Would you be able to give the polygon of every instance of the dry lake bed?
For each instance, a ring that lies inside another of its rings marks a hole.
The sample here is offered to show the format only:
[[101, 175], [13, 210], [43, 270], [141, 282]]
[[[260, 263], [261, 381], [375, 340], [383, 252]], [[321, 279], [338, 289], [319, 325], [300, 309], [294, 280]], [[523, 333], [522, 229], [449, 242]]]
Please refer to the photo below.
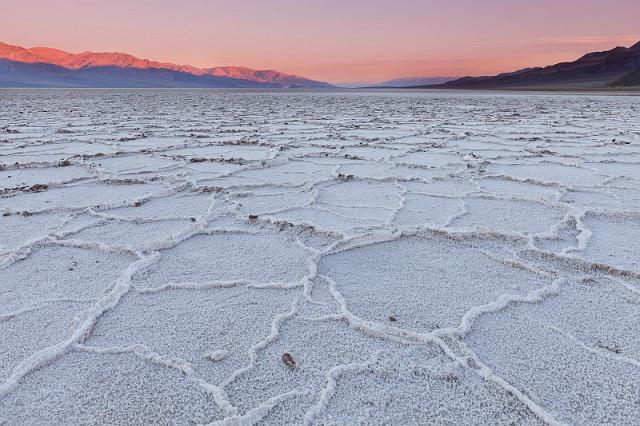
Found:
[[448, 92], [344, 92], [184, 90], [0, 90], [0, 425], [103, 424], [320, 424], [514, 424], [637, 425], [640, 418], [640, 97], [615, 94]]

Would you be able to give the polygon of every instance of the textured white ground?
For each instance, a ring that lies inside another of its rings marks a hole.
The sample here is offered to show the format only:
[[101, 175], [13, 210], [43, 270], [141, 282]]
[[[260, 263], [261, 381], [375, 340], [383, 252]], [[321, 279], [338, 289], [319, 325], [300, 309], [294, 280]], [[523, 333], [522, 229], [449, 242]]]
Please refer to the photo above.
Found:
[[29, 91], [0, 91], [0, 424], [223, 424], [517, 424], [636, 425], [640, 423], [640, 97], [554, 94], [434, 93], [347, 93], [208, 91]]

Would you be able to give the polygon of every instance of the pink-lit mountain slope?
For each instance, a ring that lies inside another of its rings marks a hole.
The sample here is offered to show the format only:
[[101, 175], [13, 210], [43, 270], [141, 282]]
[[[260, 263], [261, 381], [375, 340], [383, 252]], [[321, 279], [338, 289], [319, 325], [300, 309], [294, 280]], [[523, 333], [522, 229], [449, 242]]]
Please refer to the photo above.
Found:
[[75, 54], [56, 49], [45, 47], [24, 48], [0, 42], [0, 86], [37, 87], [226, 87], [321, 88], [332, 87], [327, 83], [313, 80], [272, 70], [255, 70], [243, 67], [227, 67], [199, 68], [187, 65], [179, 65], [143, 59], [124, 53], [100, 53], [86, 52]]

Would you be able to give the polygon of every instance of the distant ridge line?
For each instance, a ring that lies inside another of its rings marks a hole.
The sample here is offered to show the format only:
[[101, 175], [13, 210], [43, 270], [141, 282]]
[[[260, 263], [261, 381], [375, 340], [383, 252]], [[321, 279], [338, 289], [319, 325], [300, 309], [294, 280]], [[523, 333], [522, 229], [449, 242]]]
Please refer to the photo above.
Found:
[[329, 88], [334, 87], [328, 83], [290, 74], [286, 74], [272, 69], [262, 70], [233, 66], [205, 68], [141, 59], [129, 54], [117, 52], [84, 52], [76, 54], [52, 48], [44, 47], [25, 48], [0, 42], [0, 87], [116, 87], [120, 85], [124, 87], [197, 87], [296, 88]]
[[[435, 88], [448, 89], [506, 89], [569, 90], [602, 89], [621, 87], [632, 88], [639, 87], [638, 80], [633, 78], [632, 74], [640, 69], [640, 41], [629, 48], [619, 46], [607, 51], [591, 52], [572, 62], [562, 62], [554, 65], [524, 69], [492, 76], [474, 77], [464, 77], [441, 84], [412, 86], [411, 88], [431, 89]], [[631, 77], [624, 79], [625, 75], [631, 75]]]

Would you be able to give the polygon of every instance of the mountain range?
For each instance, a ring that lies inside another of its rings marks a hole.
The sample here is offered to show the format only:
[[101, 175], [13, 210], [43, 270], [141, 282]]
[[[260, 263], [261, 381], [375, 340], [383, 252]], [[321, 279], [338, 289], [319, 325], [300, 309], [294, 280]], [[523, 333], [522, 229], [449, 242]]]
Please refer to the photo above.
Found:
[[[147, 88], [332, 88], [331, 84], [273, 70], [258, 70], [242, 67], [223, 67], [203, 68], [141, 59], [125, 53], [109, 52], [101, 53], [85, 52], [76, 54], [45, 47], [24, 48], [0, 42], [0, 87], [33, 87], [72, 88], [92, 87]], [[630, 47], [619, 47], [606, 51], [589, 53], [572, 62], [564, 62], [544, 67], [527, 68], [494, 76], [453, 78], [447, 77], [419, 77], [390, 80], [371, 87], [433, 88], [452, 89], [526, 89], [549, 90], [623, 88], [640, 88], [640, 42]]]
[[56, 49], [44, 47], [25, 48], [0, 42], [0, 87], [46, 87], [59, 88], [104, 87], [137, 88], [155, 87], [175, 88], [198, 87], [223, 88], [327, 88], [334, 87], [327, 83], [271, 70], [258, 70], [242, 67], [227, 67], [199, 68], [193, 66], [159, 62], [140, 58], [124, 53], [100, 53], [86, 52], [75, 54]]
[[441, 84], [455, 79], [458, 77], [442, 77], [436, 76], [434, 77], [415, 77], [401, 78], [389, 80], [376, 84], [375, 83], [375, 87], [408, 87], [413, 86], [428, 85]]
[[572, 62], [564, 62], [549, 66], [523, 69], [518, 71], [491, 76], [477, 77], [466, 77], [435, 85], [417, 85], [412, 87], [417, 88], [474, 89], [528, 89], [553, 90], [621, 88], [631, 88], [640, 87], [640, 42], [630, 47], [619, 47], [606, 51], [589, 53]]

